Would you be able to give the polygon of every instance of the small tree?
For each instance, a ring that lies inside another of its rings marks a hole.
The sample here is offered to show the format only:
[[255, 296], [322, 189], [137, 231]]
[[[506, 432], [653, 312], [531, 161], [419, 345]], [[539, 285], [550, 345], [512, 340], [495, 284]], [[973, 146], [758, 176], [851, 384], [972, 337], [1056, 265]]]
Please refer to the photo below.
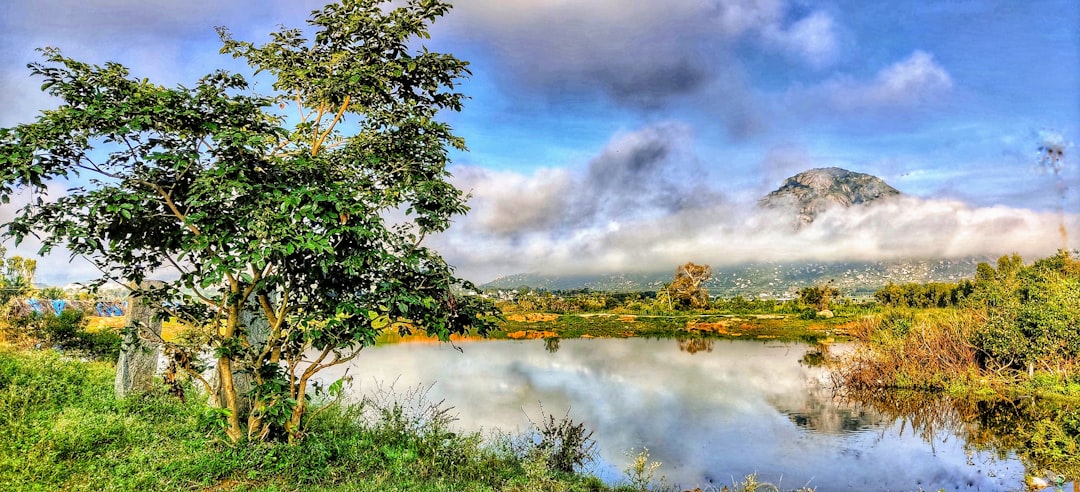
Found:
[[[60, 244], [94, 262], [109, 277], [136, 285], [153, 272], [168, 268], [177, 279], [139, 295], [168, 305], [168, 314], [211, 330], [207, 345], [215, 356], [228, 437], [267, 439], [284, 434], [291, 441], [303, 435], [311, 378], [322, 369], [351, 360], [384, 329], [423, 330], [442, 339], [475, 328], [482, 334], [490, 328], [488, 303], [467, 294], [474, 286], [459, 279], [437, 253], [421, 245], [425, 235], [447, 229], [453, 216], [467, 211], [462, 194], [447, 181], [448, 147], [464, 149], [463, 141], [435, 117], [440, 110], [460, 110], [463, 95], [454, 91], [457, 80], [468, 74], [466, 63], [448, 55], [413, 48], [414, 40], [428, 38], [428, 25], [450, 9], [440, 0], [409, 0], [392, 9], [381, 6], [386, 0], [345, 0], [311, 13], [312, 40], [299, 29], [281, 29], [264, 46], [235, 40], [226, 29], [219, 29], [224, 53], [246, 60], [256, 71], [274, 76], [273, 95], [255, 95], [243, 76], [217, 70], [191, 87], [168, 88], [130, 77], [127, 68], [112, 62], [100, 67], [68, 58], [52, 47], [42, 50], [45, 62], [30, 65], [31, 73], [43, 79], [43, 89], [63, 103], [29, 124], [0, 130], [0, 200], [7, 203], [15, 189], [29, 189], [32, 196], [4, 232], [19, 241], [33, 234], [42, 238], [44, 254]], [[241, 370], [253, 377], [251, 412], [243, 414], [233, 376]], [[49, 180], [78, 177], [73, 189], [59, 199], [46, 194]], [[208, 382], [188, 365], [191, 374], [215, 395]], [[390, 215], [405, 217], [391, 224]]]
[[966, 305], [977, 312], [981, 321], [972, 334], [972, 340], [979, 353], [980, 360], [985, 366], [996, 369], [1005, 368], [1024, 369], [1031, 375], [1038, 367], [1051, 372], [1066, 368], [1080, 359], [1080, 262], [1063, 249], [1057, 255], [1042, 259], [1029, 266], [1024, 266], [1021, 258], [1016, 255], [1000, 257], [996, 270], [987, 263], [979, 263], [973, 292], [965, 301]]
[[801, 303], [818, 311], [823, 311], [829, 308], [832, 301], [840, 295], [840, 291], [834, 287], [829, 283], [822, 285], [807, 286], [798, 291], [799, 299]]
[[669, 304], [673, 303], [679, 308], [702, 308], [707, 306], [709, 302], [709, 294], [701, 285], [711, 277], [711, 267], [707, 265], [699, 265], [689, 262], [677, 268], [673, 282], [666, 287]]

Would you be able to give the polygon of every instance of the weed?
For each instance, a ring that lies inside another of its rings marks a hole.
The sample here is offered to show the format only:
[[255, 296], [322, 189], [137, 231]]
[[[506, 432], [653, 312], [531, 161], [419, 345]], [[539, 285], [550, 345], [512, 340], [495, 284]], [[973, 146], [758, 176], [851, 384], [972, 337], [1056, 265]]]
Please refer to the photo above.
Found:
[[[663, 464], [657, 461], [651, 461], [648, 448], [646, 447], [640, 452], [635, 453], [633, 449], [626, 455], [630, 458], [630, 462], [624, 470], [630, 486], [632, 490], [644, 492], [651, 490], [654, 485], [654, 477], [655, 473]], [[662, 489], [664, 480], [662, 476], [659, 481]]]
[[534, 429], [533, 434], [526, 442], [524, 454], [530, 457], [537, 455], [543, 456], [551, 471], [567, 474], [572, 474], [578, 469], [594, 459], [595, 443], [592, 439], [593, 432], [587, 430], [583, 423], [573, 421], [569, 416], [569, 411], [560, 419], [551, 414], [544, 414], [542, 406], [540, 423], [532, 422]]

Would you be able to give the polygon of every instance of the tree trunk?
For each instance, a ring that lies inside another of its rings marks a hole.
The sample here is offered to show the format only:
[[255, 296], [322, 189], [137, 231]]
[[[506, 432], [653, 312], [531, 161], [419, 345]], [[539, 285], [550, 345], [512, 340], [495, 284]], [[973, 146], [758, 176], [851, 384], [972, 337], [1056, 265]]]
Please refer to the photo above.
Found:
[[297, 394], [296, 403], [285, 429], [288, 436], [288, 440], [289, 444], [295, 444], [300, 436], [299, 433], [302, 423], [302, 419], [306, 409], [306, 387], [308, 379], [307, 375], [301, 377]]
[[236, 442], [242, 438], [243, 434], [240, 425], [239, 409], [237, 403], [237, 394], [234, 385], [231, 358], [226, 356], [218, 358], [218, 375], [221, 386], [222, 399], [223, 407], [229, 410], [227, 422], [226, 433], [231, 441]]

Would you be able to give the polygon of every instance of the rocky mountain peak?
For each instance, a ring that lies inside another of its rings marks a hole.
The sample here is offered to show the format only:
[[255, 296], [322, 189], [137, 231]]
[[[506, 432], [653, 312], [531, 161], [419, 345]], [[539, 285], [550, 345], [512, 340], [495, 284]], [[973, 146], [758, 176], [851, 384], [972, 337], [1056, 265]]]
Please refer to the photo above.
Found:
[[867, 205], [875, 201], [902, 194], [876, 176], [855, 172], [836, 167], [811, 169], [788, 178], [781, 187], [765, 196], [759, 201], [759, 205], [766, 208], [783, 209], [791, 209], [796, 212], [801, 223], [811, 223], [819, 213], [834, 206], [850, 207], [854, 205]]

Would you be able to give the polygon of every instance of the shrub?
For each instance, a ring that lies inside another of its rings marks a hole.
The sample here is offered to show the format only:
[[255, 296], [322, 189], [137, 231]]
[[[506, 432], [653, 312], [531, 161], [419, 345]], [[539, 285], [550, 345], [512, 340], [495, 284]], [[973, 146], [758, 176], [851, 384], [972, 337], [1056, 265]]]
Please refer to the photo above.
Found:
[[18, 345], [27, 346], [38, 345], [82, 352], [89, 356], [105, 360], [115, 360], [119, 355], [121, 339], [119, 334], [108, 329], [95, 332], [86, 331], [88, 320], [82, 311], [68, 308], [59, 314], [31, 312], [20, 316], [10, 316], [4, 321], [3, 338]]
[[545, 457], [549, 468], [553, 471], [571, 474], [594, 458], [595, 441], [592, 440], [592, 432], [587, 430], [583, 423], [575, 422], [567, 415], [559, 419], [549, 413], [536, 430], [536, 439], [532, 451]]

